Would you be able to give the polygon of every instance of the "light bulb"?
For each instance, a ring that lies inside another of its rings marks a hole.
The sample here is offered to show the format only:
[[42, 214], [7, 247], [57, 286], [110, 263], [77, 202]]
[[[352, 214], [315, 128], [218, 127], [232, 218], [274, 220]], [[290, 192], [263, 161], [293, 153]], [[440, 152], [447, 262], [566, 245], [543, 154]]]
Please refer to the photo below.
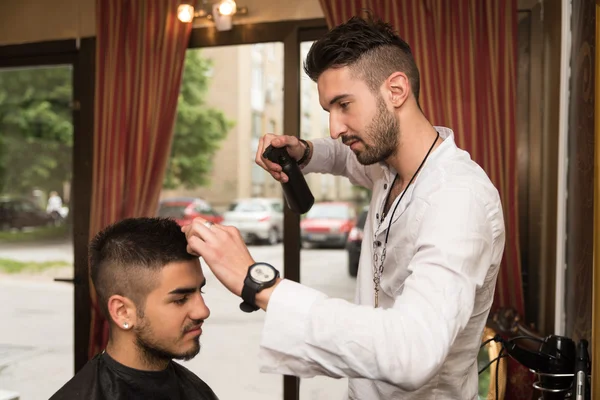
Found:
[[236, 2], [233, 0], [222, 0], [219, 6], [219, 13], [224, 16], [228, 16], [233, 15], [236, 11]]
[[178, 14], [177, 12], [178, 19], [182, 22], [187, 23], [192, 22], [192, 21], [194, 17], [194, 7], [191, 5], [185, 4], [181, 4], [178, 8]]

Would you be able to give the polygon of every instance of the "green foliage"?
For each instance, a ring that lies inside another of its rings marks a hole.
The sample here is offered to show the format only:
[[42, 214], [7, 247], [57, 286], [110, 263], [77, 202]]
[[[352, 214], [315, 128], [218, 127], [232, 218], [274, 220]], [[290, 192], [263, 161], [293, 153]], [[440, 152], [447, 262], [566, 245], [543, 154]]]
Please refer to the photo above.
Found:
[[188, 51], [186, 55], [184, 74], [178, 102], [178, 110], [171, 155], [165, 176], [164, 187], [170, 189], [182, 186], [189, 189], [208, 184], [208, 176], [212, 168], [212, 160], [214, 153], [218, 150], [220, 142], [225, 138], [229, 130], [234, 126], [233, 122], [227, 120], [222, 112], [212, 108], [206, 107], [205, 97], [209, 82], [209, 73], [212, 69], [212, 62], [199, 56], [199, 51]]
[[[488, 366], [478, 377], [478, 399], [487, 399], [490, 383], [491, 378], [490, 367]], [[486, 365], [490, 362], [487, 346], [479, 350], [478, 357], [478, 370], [482, 369]]]
[[[72, 99], [72, 69], [68, 66], [0, 70], [0, 194], [29, 195], [34, 188], [48, 192], [54, 190], [62, 192], [63, 183], [71, 181], [72, 169], [73, 128], [71, 103]], [[191, 188], [207, 183], [207, 176], [212, 167], [212, 157], [233, 124], [226, 119], [222, 112], [206, 106], [205, 98], [209, 83], [210, 62], [202, 58], [197, 50], [186, 53], [185, 67], [179, 99], [173, 145], [164, 184], [168, 189], [180, 186]]]
[[71, 68], [63, 66], [55, 67], [34, 68], [0, 71], [0, 193], [29, 194], [34, 187], [48, 191], [62, 189], [62, 182], [71, 180], [73, 131], [70, 102], [72, 97]]
[[66, 225], [57, 226], [39, 227], [22, 231], [0, 231], [0, 245], [12, 243], [30, 243], [43, 241], [48, 242], [56, 240], [64, 240], [70, 233]]
[[44, 271], [50, 269], [69, 267], [73, 265], [67, 262], [59, 261], [33, 262], [31, 261], [27, 262], [23, 262], [9, 259], [0, 258], [0, 273], [6, 273], [11, 274], [24, 273], [28, 272], [31, 273]]

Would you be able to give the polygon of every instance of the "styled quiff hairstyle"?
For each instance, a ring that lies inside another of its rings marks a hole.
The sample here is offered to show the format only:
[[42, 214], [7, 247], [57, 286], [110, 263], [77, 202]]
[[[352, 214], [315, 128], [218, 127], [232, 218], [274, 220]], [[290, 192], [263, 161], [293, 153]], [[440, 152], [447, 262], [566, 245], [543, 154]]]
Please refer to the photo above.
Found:
[[304, 71], [315, 83], [323, 72], [331, 68], [349, 67], [352, 73], [366, 82], [371, 91], [377, 93], [382, 83], [393, 73], [399, 71], [406, 74], [410, 83], [412, 91], [418, 105], [419, 101], [420, 81], [419, 72], [409, 45], [395, 33], [391, 25], [374, 19], [368, 14], [364, 19], [360, 17], [353, 17], [346, 22], [332, 29], [325, 35], [313, 43], [307, 55], [304, 65]]

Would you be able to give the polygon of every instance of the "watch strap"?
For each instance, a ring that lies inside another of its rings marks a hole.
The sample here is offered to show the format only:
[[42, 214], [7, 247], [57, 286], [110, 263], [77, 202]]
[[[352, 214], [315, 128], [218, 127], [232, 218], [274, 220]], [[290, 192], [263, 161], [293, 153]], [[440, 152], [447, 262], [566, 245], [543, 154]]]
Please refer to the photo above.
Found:
[[260, 308], [255, 304], [256, 294], [258, 293], [259, 285], [254, 282], [248, 277], [245, 280], [241, 295], [243, 301], [240, 305], [240, 309], [245, 312], [253, 312], [258, 310]]
[[297, 162], [298, 165], [303, 165], [307, 160], [310, 154], [310, 147], [307, 141], [299, 138], [298, 140], [304, 144], [305, 148], [304, 154], [303, 155]]

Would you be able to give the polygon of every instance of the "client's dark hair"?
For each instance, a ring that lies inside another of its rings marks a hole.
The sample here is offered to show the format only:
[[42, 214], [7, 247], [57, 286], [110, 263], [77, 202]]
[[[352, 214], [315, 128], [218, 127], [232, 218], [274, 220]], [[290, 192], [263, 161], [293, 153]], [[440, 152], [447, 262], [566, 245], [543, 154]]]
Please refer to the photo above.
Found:
[[168, 264], [174, 262], [192, 260], [198, 257], [187, 253], [187, 240], [179, 225], [174, 220], [163, 218], [130, 218], [110, 225], [96, 235], [89, 244], [89, 258], [91, 277], [97, 293], [98, 303], [106, 318], [110, 320], [108, 312], [108, 299], [113, 295], [117, 294], [129, 298], [143, 311], [146, 295], [156, 286], [155, 274]]
[[365, 80], [370, 89], [375, 92], [392, 73], [399, 71], [405, 73], [408, 78], [417, 103], [419, 99], [420, 83], [419, 72], [409, 45], [395, 33], [391, 25], [375, 19], [368, 15], [364, 19], [359, 17], [353, 17], [346, 22], [334, 28], [322, 37], [313, 43], [304, 64], [304, 70], [311, 79], [316, 82], [322, 73], [331, 68], [349, 67], [358, 76]]

